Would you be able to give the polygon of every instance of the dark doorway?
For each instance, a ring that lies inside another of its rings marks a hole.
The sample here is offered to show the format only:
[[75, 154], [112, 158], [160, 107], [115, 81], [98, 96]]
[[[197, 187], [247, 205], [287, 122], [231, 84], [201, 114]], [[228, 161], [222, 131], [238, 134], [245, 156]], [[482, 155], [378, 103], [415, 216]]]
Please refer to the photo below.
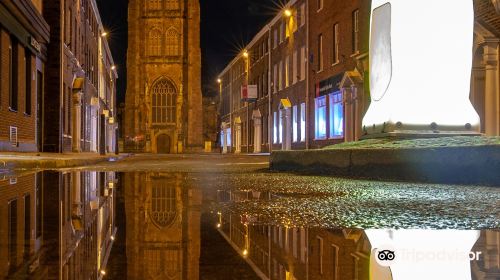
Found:
[[170, 152], [170, 147], [171, 141], [169, 136], [165, 134], [162, 134], [157, 137], [157, 153], [162, 154], [169, 154]]

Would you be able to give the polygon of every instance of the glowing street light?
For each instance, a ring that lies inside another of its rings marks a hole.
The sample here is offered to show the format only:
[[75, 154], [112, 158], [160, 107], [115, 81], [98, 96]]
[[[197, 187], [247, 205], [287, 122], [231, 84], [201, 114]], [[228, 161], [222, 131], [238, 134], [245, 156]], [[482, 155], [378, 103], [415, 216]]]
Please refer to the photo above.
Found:
[[101, 33], [101, 37], [106, 37], [110, 34], [109, 33], [105, 31]]
[[111, 68], [111, 70], [114, 70], [112, 71], [116, 70], [116, 66], [114, 64]]
[[246, 49], [243, 53], [243, 57], [246, 58], [250, 57], [249, 56], [249, 54], [247, 50]]
[[289, 9], [285, 9], [284, 14], [286, 17], [291, 17], [292, 15], [292, 11]]
[[222, 81], [219, 77], [217, 80], [218, 85], [219, 84], [223, 83], [222, 82]]

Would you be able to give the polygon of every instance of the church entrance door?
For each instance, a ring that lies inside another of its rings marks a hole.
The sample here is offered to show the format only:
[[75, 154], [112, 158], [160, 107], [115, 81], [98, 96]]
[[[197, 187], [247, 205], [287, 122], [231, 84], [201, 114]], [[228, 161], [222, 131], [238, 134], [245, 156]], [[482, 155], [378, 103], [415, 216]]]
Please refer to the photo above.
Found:
[[171, 140], [169, 136], [165, 134], [162, 134], [157, 137], [157, 153], [162, 154], [169, 154], [170, 152]]

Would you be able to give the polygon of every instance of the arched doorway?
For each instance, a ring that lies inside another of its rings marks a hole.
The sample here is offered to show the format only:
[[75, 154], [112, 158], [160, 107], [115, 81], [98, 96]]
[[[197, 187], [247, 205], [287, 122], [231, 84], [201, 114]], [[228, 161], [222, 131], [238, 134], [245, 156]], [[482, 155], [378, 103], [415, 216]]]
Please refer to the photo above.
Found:
[[165, 134], [162, 134], [157, 137], [157, 142], [156, 140], [157, 146], [157, 153], [160, 154], [170, 154], [171, 140], [169, 136]]

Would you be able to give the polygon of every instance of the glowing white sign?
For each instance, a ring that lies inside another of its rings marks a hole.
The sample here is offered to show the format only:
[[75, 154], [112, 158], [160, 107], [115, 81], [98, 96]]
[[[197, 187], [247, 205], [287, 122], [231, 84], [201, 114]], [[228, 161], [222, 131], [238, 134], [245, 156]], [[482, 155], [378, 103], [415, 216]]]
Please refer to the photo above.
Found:
[[372, 251], [370, 263], [370, 271], [371, 279], [416, 280], [440, 280], [444, 279], [463, 280], [471, 280], [471, 272], [470, 261], [482, 258], [482, 252], [471, 252], [480, 235], [479, 231], [439, 230], [366, 230], [365, 232], [372, 246]]
[[363, 120], [363, 127], [368, 134], [374, 134], [395, 132], [404, 133], [478, 133], [480, 126], [479, 117], [469, 100], [472, 57], [474, 14], [472, 0], [421, 0], [417, 1], [399, 0], [373, 0], [370, 41], [370, 88], [372, 99], [370, 107]]

